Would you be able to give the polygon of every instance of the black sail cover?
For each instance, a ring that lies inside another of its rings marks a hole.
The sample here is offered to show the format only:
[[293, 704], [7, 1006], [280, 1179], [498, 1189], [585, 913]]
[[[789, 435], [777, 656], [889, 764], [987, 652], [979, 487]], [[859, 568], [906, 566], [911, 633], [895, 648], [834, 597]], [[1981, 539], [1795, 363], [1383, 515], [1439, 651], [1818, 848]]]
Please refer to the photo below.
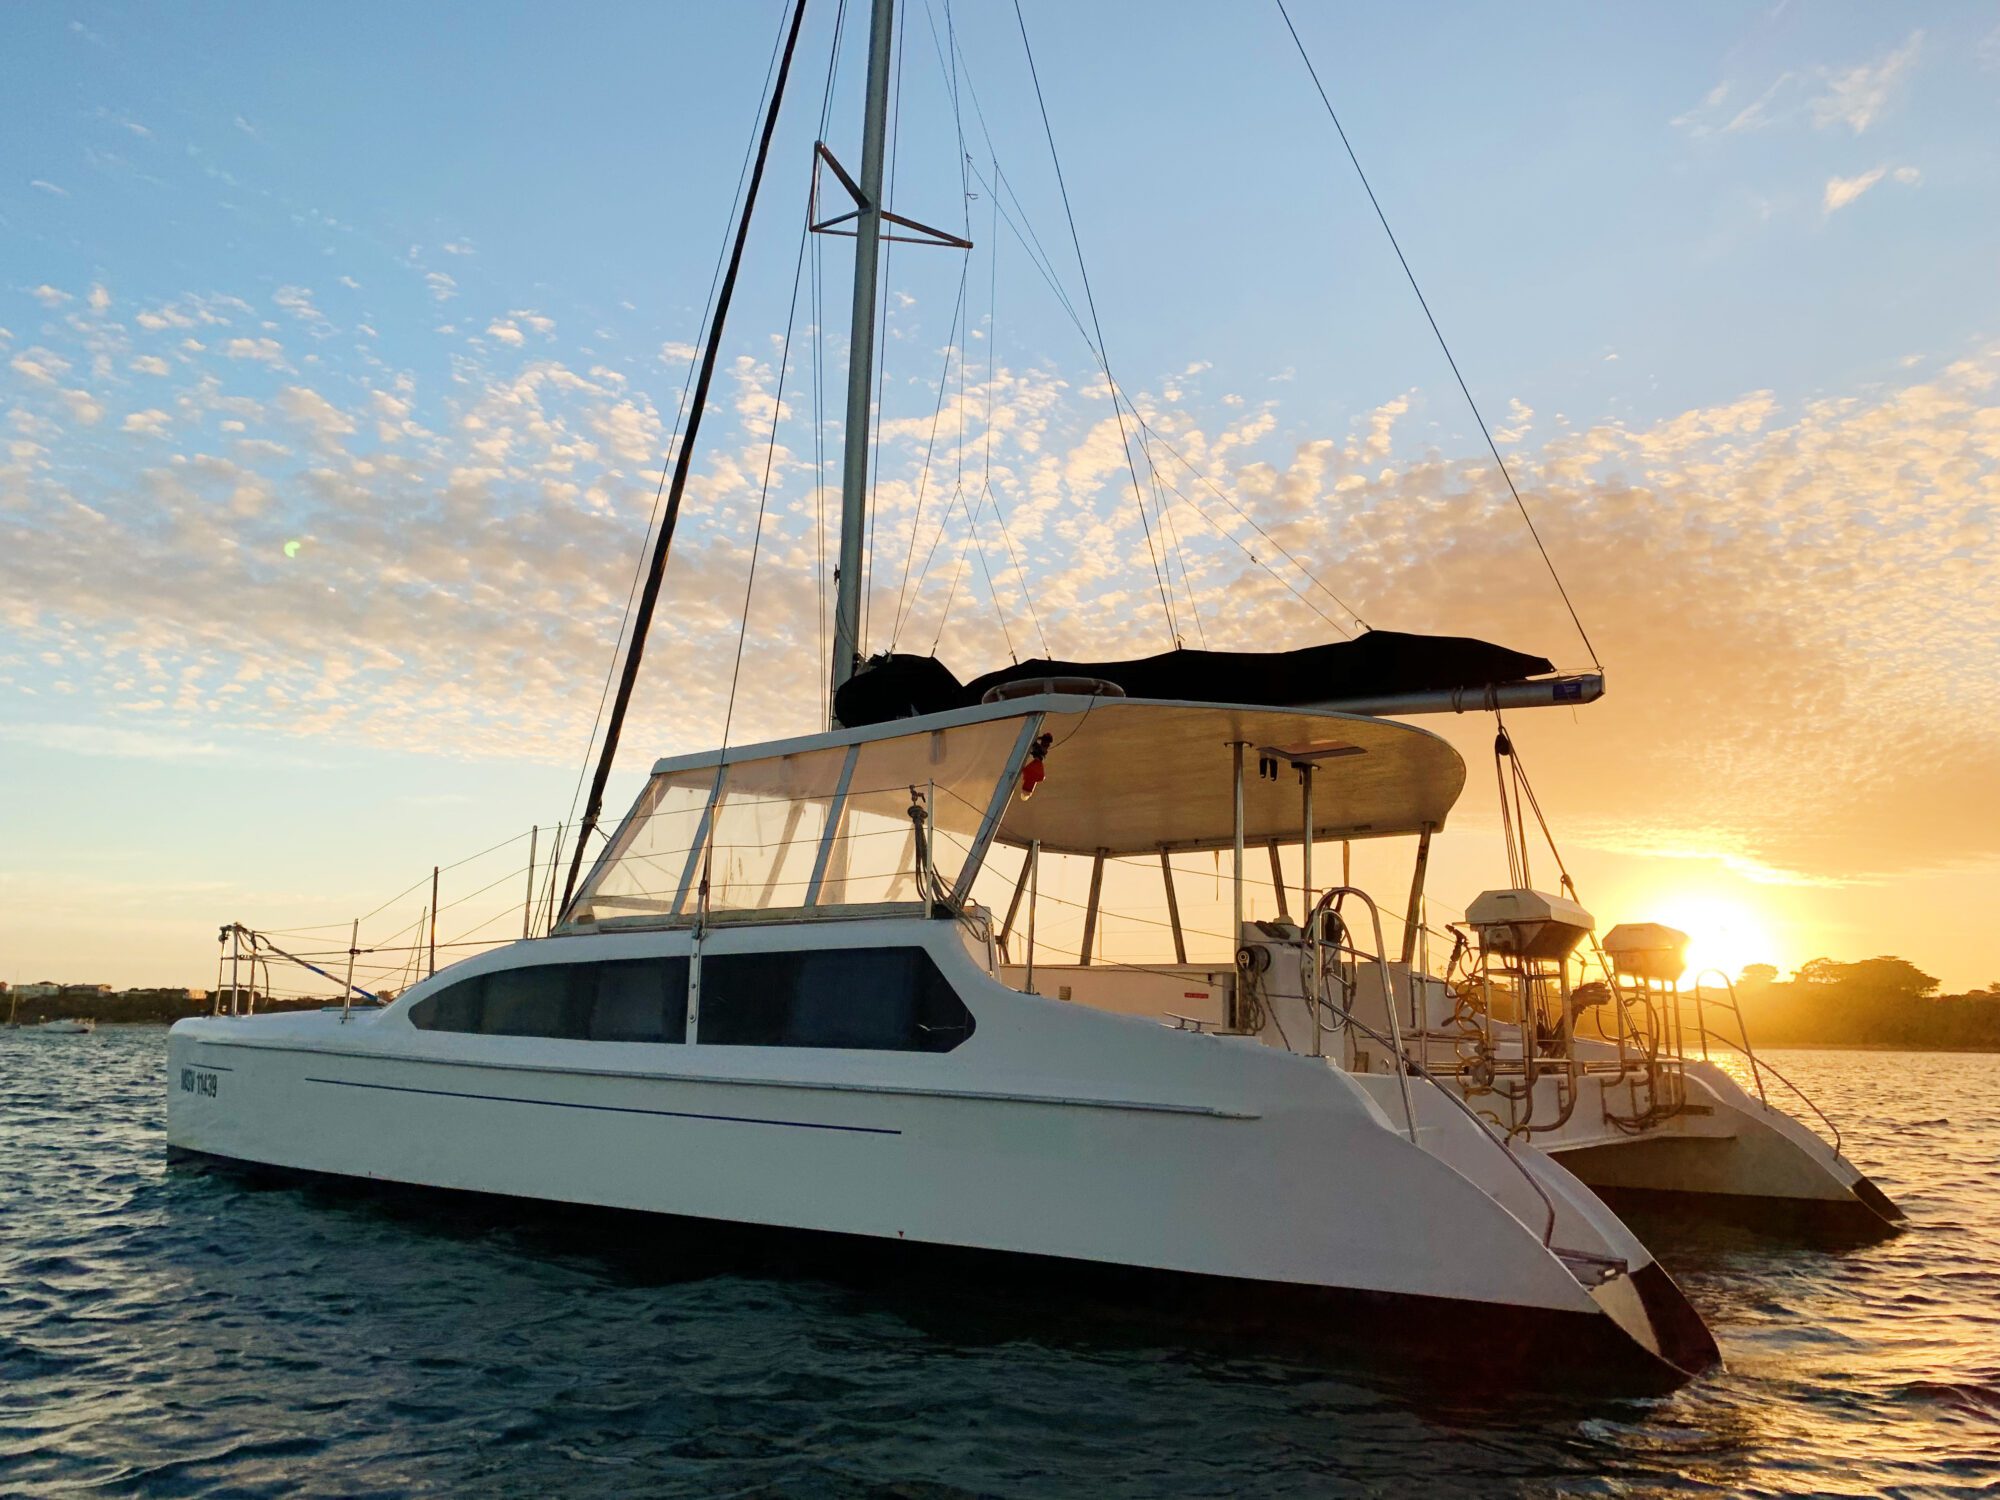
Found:
[[1551, 661], [1475, 639], [1373, 630], [1351, 640], [1277, 652], [1231, 652], [1179, 649], [1142, 659], [1106, 662], [1078, 662], [1036, 659], [991, 672], [963, 684], [934, 657], [887, 653], [871, 658], [835, 695], [834, 710], [841, 724], [852, 727], [977, 705], [991, 689], [1012, 682], [1050, 678], [1087, 678], [1114, 683], [1130, 697], [1284, 707], [1430, 691], [1485, 688], [1553, 672]]

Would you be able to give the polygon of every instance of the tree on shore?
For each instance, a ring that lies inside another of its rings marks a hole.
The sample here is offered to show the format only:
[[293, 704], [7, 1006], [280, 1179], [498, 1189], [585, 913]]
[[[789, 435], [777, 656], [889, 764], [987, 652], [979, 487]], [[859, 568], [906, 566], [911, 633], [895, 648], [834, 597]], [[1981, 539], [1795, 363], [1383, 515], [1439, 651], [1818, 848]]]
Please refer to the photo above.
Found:
[[1754, 1041], [1894, 1045], [1915, 1047], [2000, 1048], [2000, 989], [1940, 996], [1938, 979], [1898, 956], [1884, 955], [1851, 963], [1820, 957], [1800, 966], [1790, 983], [1781, 983], [1771, 965], [1746, 966], [1738, 983]]

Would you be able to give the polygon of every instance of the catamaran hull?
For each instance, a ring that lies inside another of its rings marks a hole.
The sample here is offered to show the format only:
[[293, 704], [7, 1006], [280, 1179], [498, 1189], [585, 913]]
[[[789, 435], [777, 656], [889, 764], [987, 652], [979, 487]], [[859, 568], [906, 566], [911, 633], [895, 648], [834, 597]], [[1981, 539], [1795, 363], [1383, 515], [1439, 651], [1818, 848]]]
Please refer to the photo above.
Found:
[[[1170, 1102], [1217, 1091], [1180, 1088], [1149, 1098], [1118, 1078], [1093, 1091], [989, 1071], [985, 1089], [922, 1087], [839, 1058], [811, 1058], [821, 1076], [749, 1077], [743, 1069], [774, 1067], [766, 1049], [686, 1047], [676, 1073], [628, 1071], [615, 1044], [532, 1042], [474, 1064], [390, 1052], [411, 1034], [322, 1016], [182, 1022], [170, 1037], [168, 1141], [172, 1149], [254, 1166], [770, 1230], [996, 1255], [1100, 1286], [1149, 1287], [1226, 1319], [1269, 1322], [1272, 1305], [1288, 1306], [1296, 1330], [1339, 1343], [1367, 1339], [1397, 1321], [1388, 1308], [1445, 1313], [1460, 1328], [1496, 1331], [1551, 1384], [1609, 1377], [1640, 1388], [1676, 1384], [1717, 1359], [1706, 1328], [1650, 1256], [1587, 1190], [1543, 1158], [1533, 1168], [1559, 1219], [1554, 1245], [1586, 1248], [1582, 1273], [1543, 1243], [1538, 1196], [1499, 1149], [1461, 1138], [1440, 1156], [1412, 1144], [1344, 1074], [1250, 1045], [1186, 1036], [1013, 993], [991, 988], [1060, 1027], [1113, 1028], [1128, 1058], [1166, 1047], [1210, 1079], [1248, 1070], [1238, 1093], [1258, 1104]], [[981, 1027], [998, 1056], [1008, 1030], [1001, 1006], [981, 1007]], [[1438, 1119], [1424, 1126], [1427, 1141], [1459, 1128]]]
[[411, 1185], [257, 1164], [174, 1146], [170, 1162], [275, 1187], [294, 1183], [391, 1202], [490, 1215], [493, 1222], [544, 1227], [589, 1252], [642, 1257], [652, 1274], [682, 1275], [721, 1272], [811, 1277], [917, 1303], [912, 1316], [1003, 1322], [1009, 1338], [1046, 1328], [1051, 1337], [1072, 1338], [1081, 1325], [1114, 1337], [1121, 1331], [1254, 1343], [1261, 1349], [1375, 1362], [1383, 1357], [1443, 1384], [1530, 1380], [1544, 1388], [1613, 1386], [1634, 1393], [1669, 1391], [1718, 1361], [1712, 1337], [1664, 1270], [1654, 1261], [1631, 1275], [1636, 1296], [1652, 1311], [1673, 1358], [1661, 1359], [1606, 1316], [1320, 1285], [1272, 1282], [1031, 1254], [617, 1209]]
[[[1875, 1236], [1894, 1233], [1905, 1219], [1903, 1212], [1835, 1147], [1795, 1117], [1747, 1092], [1726, 1072], [1710, 1063], [1687, 1063], [1682, 1078], [1685, 1107], [1641, 1128], [1619, 1128], [1613, 1118], [1634, 1118], [1649, 1100], [1642, 1084], [1593, 1073], [1579, 1080], [1577, 1101], [1561, 1124], [1531, 1133], [1534, 1143], [1606, 1199], [1619, 1204], [1690, 1208], [1714, 1217], [1780, 1231]], [[1553, 1069], [1539, 1081], [1531, 1120], [1553, 1121], [1562, 1115], [1562, 1080]], [[1470, 1095], [1467, 1102], [1491, 1107], [1489, 1095]]]

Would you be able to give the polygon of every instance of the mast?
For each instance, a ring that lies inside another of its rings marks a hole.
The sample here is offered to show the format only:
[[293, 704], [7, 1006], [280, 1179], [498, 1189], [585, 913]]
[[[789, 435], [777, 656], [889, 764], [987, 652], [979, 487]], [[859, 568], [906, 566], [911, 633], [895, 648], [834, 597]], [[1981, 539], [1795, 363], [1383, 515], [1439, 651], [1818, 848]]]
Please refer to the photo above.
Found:
[[830, 686], [835, 693], [854, 673], [861, 648], [860, 619], [863, 584], [863, 546], [867, 511], [879, 251], [881, 237], [883, 164], [893, 33], [894, 0], [873, 0], [870, 36], [862, 158], [856, 217], [856, 240], [843, 463], [841, 526]]

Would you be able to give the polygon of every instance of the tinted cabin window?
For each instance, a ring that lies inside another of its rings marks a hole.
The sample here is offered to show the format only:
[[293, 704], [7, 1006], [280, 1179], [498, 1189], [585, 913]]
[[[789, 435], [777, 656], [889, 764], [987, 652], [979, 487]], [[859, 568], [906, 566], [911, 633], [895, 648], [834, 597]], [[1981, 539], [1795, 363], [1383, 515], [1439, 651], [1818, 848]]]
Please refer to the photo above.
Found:
[[973, 1019], [925, 951], [914, 948], [833, 950], [713, 956], [703, 958], [700, 1039], [702, 1043], [932, 1052], [950, 1051], [973, 1032]]
[[683, 1042], [689, 959], [675, 958], [541, 965], [496, 971], [462, 980], [412, 1006], [410, 1020], [419, 1029], [497, 1035], [638, 1042]]

